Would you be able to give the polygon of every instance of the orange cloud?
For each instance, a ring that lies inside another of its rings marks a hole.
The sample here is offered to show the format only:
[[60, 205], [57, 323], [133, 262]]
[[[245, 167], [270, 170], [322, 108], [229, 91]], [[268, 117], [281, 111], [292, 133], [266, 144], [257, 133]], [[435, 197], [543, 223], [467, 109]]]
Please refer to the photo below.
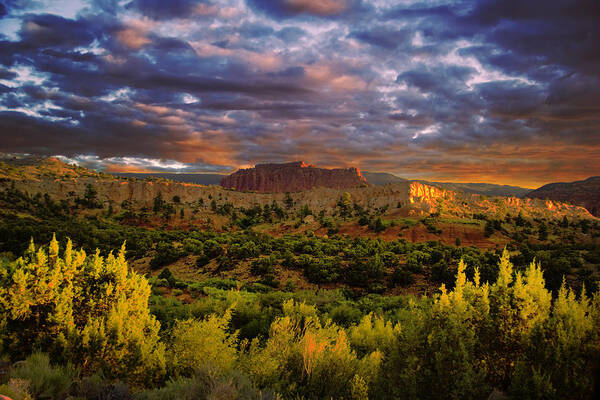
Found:
[[125, 22], [126, 27], [116, 32], [116, 36], [119, 41], [127, 47], [131, 49], [136, 50], [151, 42], [151, 41], [147, 36], [151, 29], [154, 27], [155, 23], [148, 19], [130, 19]]
[[[189, 43], [199, 56], [204, 57], [212, 57], [216, 56], [223, 57], [236, 57], [253, 66], [261, 70], [268, 71], [273, 71], [279, 69], [284, 64], [280, 56], [272, 52], [261, 53], [242, 49], [237, 49], [233, 50], [216, 46], [212, 44], [204, 42], [197, 41]], [[235, 43], [235, 37], [231, 39]]]
[[145, 35], [138, 31], [134, 29], [130, 28], [126, 28], [116, 33], [117, 39], [126, 46], [131, 49], [138, 49], [147, 44], [151, 42]]
[[138, 103], [137, 102], [136, 107], [143, 111], [156, 114], [157, 115], [162, 116], [170, 113], [171, 109], [167, 107], [161, 106], [148, 105], [142, 103]]
[[285, 2], [289, 9], [296, 12], [306, 12], [321, 15], [335, 15], [347, 10], [349, 5], [347, 0], [286, 0]]
[[106, 172], [111, 173], [149, 173], [154, 171], [143, 167], [131, 165], [123, 164], [105, 164], [104, 168]]
[[305, 73], [306, 79], [316, 84], [325, 86], [337, 91], [350, 91], [365, 90], [367, 87], [367, 83], [358, 76], [347, 74], [337, 72], [335, 68], [329, 65], [317, 64], [305, 66]]
[[241, 57], [245, 60], [252, 65], [257, 67], [263, 70], [272, 71], [280, 68], [283, 63], [280, 57], [272, 53], [260, 53], [247, 51], [241, 52]]

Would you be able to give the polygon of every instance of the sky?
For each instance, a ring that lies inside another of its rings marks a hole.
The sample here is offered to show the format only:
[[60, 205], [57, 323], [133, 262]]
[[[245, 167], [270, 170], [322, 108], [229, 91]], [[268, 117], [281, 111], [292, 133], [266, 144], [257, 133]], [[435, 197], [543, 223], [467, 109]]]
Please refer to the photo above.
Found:
[[584, 179], [600, 173], [600, 0], [486, 0], [482, 1], [342, 0], [0, 0], [0, 151], [61, 156], [66, 160], [109, 171], [167, 171], [224, 173], [259, 163], [301, 160], [323, 167], [356, 166], [363, 170], [389, 172], [405, 178], [443, 181], [484, 182], [536, 187], [549, 182]]

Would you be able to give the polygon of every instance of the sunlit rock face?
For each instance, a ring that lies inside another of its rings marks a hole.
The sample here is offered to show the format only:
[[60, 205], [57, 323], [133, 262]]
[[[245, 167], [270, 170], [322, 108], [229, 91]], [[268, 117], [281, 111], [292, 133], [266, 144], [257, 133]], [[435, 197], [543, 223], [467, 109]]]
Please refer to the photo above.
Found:
[[592, 177], [585, 180], [567, 183], [554, 183], [545, 185], [533, 191], [529, 192], [526, 196], [532, 198], [546, 199], [551, 202], [546, 206], [550, 209], [560, 202], [566, 202], [584, 207], [594, 215], [600, 218], [600, 176]]
[[454, 200], [455, 196], [455, 192], [450, 191], [417, 182], [411, 182], [409, 189], [409, 201], [411, 204], [418, 203], [427, 203], [431, 205], [435, 205], [441, 200]]
[[221, 184], [224, 188], [234, 189], [240, 191], [250, 191], [266, 193], [296, 192], [321, 187], [339, 189], [352, 188], [367, 185], [366, 180], [357, 168], [331, 169], [317, 168], [301, 161], [279, 164], [260, 164], [252, 168], [242, 169], [222, 179]]

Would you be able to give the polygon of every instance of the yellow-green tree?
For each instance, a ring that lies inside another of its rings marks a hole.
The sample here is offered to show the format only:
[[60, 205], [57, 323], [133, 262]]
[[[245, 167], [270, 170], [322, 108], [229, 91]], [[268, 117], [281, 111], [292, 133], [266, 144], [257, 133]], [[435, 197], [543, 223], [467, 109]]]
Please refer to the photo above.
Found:
[[492, 284], [481, 284], [477, 269], [473, 281], [466, 280], [465, 265], [462, 261], [458, 265], [455, 289], [449, 292], [443, 285], [433, 302], [425, 301], [399, 313], [401, 329], [398, 339], [384, 361], [379, 392], [382, 398], [461, 398], [485, 398], [493, 387], [510, 392], [516, 398], [530, 399], [555, 398], [590, 399], [594, 383], [594, 373], [600, 366], [600, 296], [588, 297], [584, 291], [577, 297], [564, 283], [553, 302], [551, 292], [546, 288], [541, 266], [534, 261], [523, 273], [515, 272], [506, 249], [500, 259], [498, 280]]
[[359, 358], [351, 347], [344, 330], [329, 321], [320, 322], [315, 307], [289, 300], [283, 304], [284, 316], [275, 320], [271, 326], [269, 337], [263, 347], [257, 339], [249, 344], [241, 358], [241, 367], [248, 373], [255, 384], [261, 388], [270, 387], [281, 393], [287, 398], [297, 398], [326, 399], [333, 398], [366, 399], [370, 384], [378, 374], [382, 353], [377, 350]]
[[0, 293], [0, 324], [3, 349], [16, 358], [28, 354], [36, 348], [51, 353], [58, 359], [68, 360], [82, 366], [84, 373], [101, 369], [109, 376], [121, 377], [132, 383], [138, 383], [154, 381], [162, 376], [165, 366], [163, 345], [159, 341], [159, 324], [149, 311], [148, 306], [150, 288], [146, 279], [132, 271], [128, 271], [124, 244], [116, 257], [112, 253], [103, 258], [98, 251], [91, 258], [82, 250], [74, 250], [69, 239], [61, 257], [57, 240], [54, 236], [47, 248], [34, 246], [33, 240], [24, 255], [14, 262], [2, 269]]
[[227, 332], [231, 317], [231, 308], [222, 316], [212, 314], [202, 320], [189, 319], [182, 321], [177, 321], [172, 333], [172, 356], [170, 360], [173, 372], [178, 375], [192, 375], [194, 371], [203, 368], [209, 368], [218, 373], [226, 373], [231, 371], [237, 361], [237, 352], [238, 336], [237, 332], [231, 334]]

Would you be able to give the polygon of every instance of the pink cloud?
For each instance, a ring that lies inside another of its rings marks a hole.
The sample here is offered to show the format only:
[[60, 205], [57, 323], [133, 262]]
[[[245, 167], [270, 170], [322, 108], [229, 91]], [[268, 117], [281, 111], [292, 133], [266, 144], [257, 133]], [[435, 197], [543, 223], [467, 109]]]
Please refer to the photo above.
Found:
[[306, 79], [318, 85], [324, 86], [337, 91], [350, 91], [363, 90], [367, 88], [367, 83], [358, 76], [338, 72], [334, 67], [324, 64], [316, 64], [305, 66]]
[[136, 50], [151, 42], [152, 41], [148, 38], [148, 34], [155, 25], [155, 23], [149, 19], [145, 18], [143, 19], [130, 19], [125, 21], [125, 28], [116, 32], [116, 36], [119, 41], [130, 49]]
[[288, 8], [296, 12], [306, 12], [321, 15], [333, 15], [338, 14], [347, 10], [349, 3], [347, 0], [286, 0], [285, 2]]

